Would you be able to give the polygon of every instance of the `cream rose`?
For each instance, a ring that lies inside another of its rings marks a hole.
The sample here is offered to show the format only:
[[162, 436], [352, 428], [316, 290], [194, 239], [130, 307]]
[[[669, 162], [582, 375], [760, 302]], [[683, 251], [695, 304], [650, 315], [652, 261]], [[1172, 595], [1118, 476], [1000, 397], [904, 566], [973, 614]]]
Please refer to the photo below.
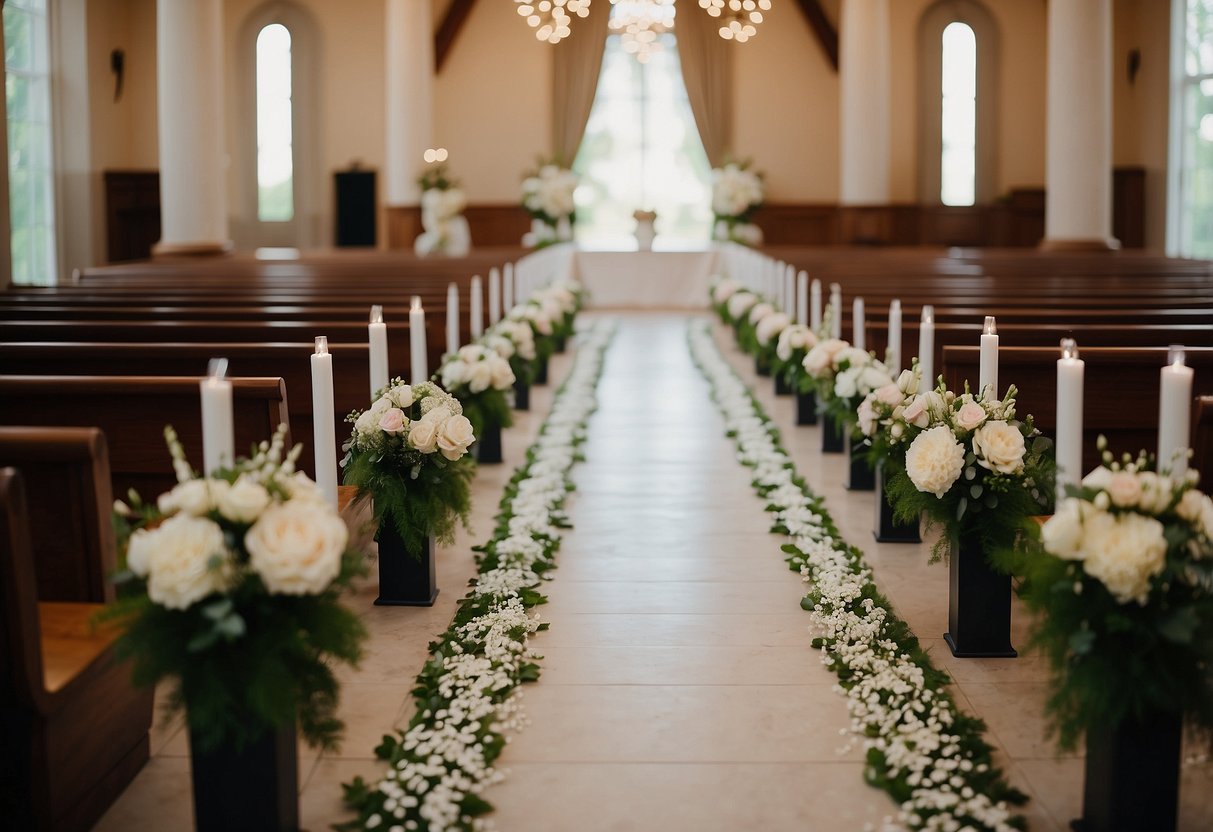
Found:
[[443, 456], [449, 460], [457, 460], [465, 454], [468, 448], [475, 440], [472, 426], [469, 420], [462, 415], [455, 415], [448, 418], [442, 422], [437, 435], [437, 445]]
[[467, 383], [471, 369], [468, 363], [457, 358], [443, 365], [441, 369], [441, 381], [444, 388], [450, 390]]
[[862, 434], [869, 437], [874, 434], [877, 422], [876, 414], [873, 408], [873, 399], [875, 394], [870, 394], [862, 400], [857, 409], [857, 424]]
[[441, 422], [426, 417], [411, 423], [408, 435], [408, 442], [415, 449], [424, 454], [434, 453], [437, 449], [438, 435]]
[[917, 371], [907, 369], [901, 371], [896, 381], [897, 388], [907, 397], [916, 395], [920, 386], [921, 376]]
[[159, 496], [157, 503], [159, 511], [163, 514], [173, 514], [180, 512], [195, 516], [207, 515], [215, 506], [212, 486], [217, 482], [205, 479], [191, 479], [178, 484], [170, 491]]
[[516, 380], [515, 374], [506, 360], [497, 356], [492, 356], [488, 361], [491, 372], [491, 383], [493, 388], [497, 390], [509, 390], [514, 384]]
[[928, 400], [926, 394], [920, 394], [908, 405], [906, 406], [902, 416], [905, 422], [919, 428], [925, 428], [929, 424], [930, 418], [930, 413], [927, 404]]
[[718, 304], [726, 303], [739, 289], [739, 285], [734, 281], [729, 278], [718, 283], [713, 290], [713, 295], [714, 301]]
[[223, 531], [217, 524], [208, 519], [179, 514], [168, 519], [141, 541], [137, 559], [146, 564], [148, 598], [166, 608], [183, 610], [214, 592], [222, 592], [229, 587], [232, 569], [232, 554], [225, 546]]
[[392, 407], [388, 409], [379, 419], [378, 426], [381, 430], [388, 434], [394, 435], [403, 431], [406, 425], [407, 421], [403, 411], [399, 408]]
[[916, 488], [920, 491], [933, 494], [941, 499], [958, 479], [964, 466], [965, 449], [956, 439], [950, 428], [940, 425], [920, 433], [909, 446], [906, 458], [906, 471]]
[[1142, 497], [1142, 488], [1141, 483], [1135, 474], [1127, 471], [1121, 470], [1113, 473], [1108, 479], [1106, 490], [1113, 505], [1124, 508], [1136, 506]]
[[756, 338], [761, 345], [767, 345], [790, 324], [790, 317], [783, 313], [776, 312], [767, 316], [760, 321], [756, 328]]
[[775, 314], [775, 310], [772, 304], [765, 302], [761, 302], [752, 307], [749, 312], [748, 319], [750, 324], [757, 325], [760, 321], [773, 314]]
[[411, 385], [403, 384], [391, 388], [385, 396], [393, 406], [403, 409], [409, 408], [414, 402], [414, 398]]
[[340, 572], [342, 555], [348, 542], [348, 531], [344, 521], [333, 510], [321, 511], [316, 505], [292, 501], [269, 508], [245, 535], [245, 544], [250, 556], [250, 566], [259, 574], [269, 593], [294, 595], [317, 594], [326, 589]]
[[223, 516], [235, 522], [250, 523], [257, 519], [271, 502], [271, 496], [262, 484], [246, 477], [241, 477], [230, 487], [216, 492], [216, 506]]
[[1083, 521], [1085, 502], [1075, 498], [1066, 498], [1057, 507], [1054, 515], [1045, 522], [1041, 530], [1042, 540], [1045, 550], [1057, 557], [1068, 560], [1082, 560], [1085, 556], [1082, 550], [1083, 538]]
[[1162, 524], [1154, 518], [1134, 513], [1115, 515], [1099, 513], [1087, 519], [1083, 549], [1085, 553], [1084, 568], [1087, 573], [1101, 582], [1120, 603], [1136, 602], [1144, 605], [1148, 598], [1151, 579], [1163, 571], [1165, 564], [1167, 545]]
[[795, 351], [808, 349], [817, 344], [817, 338], [808, 327], [798, 324], [793, 324], [788, 326], [780, 333], [777, 345], [776, 352], [780, 360], [786, 362], [790, 360]]
[[956, 414], [956, 425], [963, 430], [974, 430], [985, 421], [987, 414], [984, 408], [980, 405], [973, 401], [968, 401], [963, 404]]
[[905, 395], [896, 383], [883, 385], [873, 392], [875, 399], [889, 406], [895, 406], [900, 404], [904, 401]]
[[467, 382], [470, 392], [474, 394], [482, 392], [488, 389], [492, 382], [492, 369], [486, 361], [478, 361], [468, 366]]
[[728, 312], [731, 318], [738, 319], [748, 311], [757, 301], [757, 297], [751, 293], [744, 291], [739, 291], [730, 298], [727, 304]]
[[1026, 450], [1024, 438], [1020, 431], [1004, 421], [988, 421], [973, 433], [973, 449], [981, 466], [989, 470], [1004, 474], [1014, 474], [1022, 470], [1024, 457]]

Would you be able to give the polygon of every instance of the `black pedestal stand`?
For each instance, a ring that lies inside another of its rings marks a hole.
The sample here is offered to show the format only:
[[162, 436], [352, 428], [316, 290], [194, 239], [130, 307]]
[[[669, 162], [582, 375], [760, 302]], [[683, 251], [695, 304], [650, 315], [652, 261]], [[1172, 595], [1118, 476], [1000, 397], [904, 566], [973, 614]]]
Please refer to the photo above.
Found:
[[520, 380], [516, 380], [514, 387], [514, 402], [513, 409], [520, 411], [528, 411], [530, 399], [530, 385]]
[[269, 730], [254, 742], [238, 749], [226, 746], [204, 752], [198, 751], [199, 743], [191, 737], [191, 772], [196, 832], [294, 832], [299, 829], [297, 745], [294, 720], [289, 725]]
[[822, 453], [843, 453], [845, 448], [844, 435], [845, 426], [839, 424], [829, 412], [822, 412], [820, 420], [822, 435]]
[[498, 464], [503, 462], [502, 443], [502, 428], [498, 423], [483, 425], [481, 434], [477, 436], [476, 441], [472, 449], [478, 464]]
[[953, 543], [950, 560], [949, 629], [944, 637], [955, 656], [965, 658], [1013, 658], [1018, 656], [1010, 641], [1011, 602], [1011, 576], [996, 571], [990, 566], [979, 534], [974, 530], [966, 530]]
[[434, 556], [434, 542], [432, 538], [426, 538], [421, 552], [411, 552], [407, 550], [391, 519], [386, 516], [381, 523], [378, 533], [380, 593], [374, 604], [396, 606], [432, 606], [439, 592], [436, 583]]
[[1082, 818], [1071, 823], [1073, 829], [1084, 832], [1173, 832], [1177, 829], [1182, 731], [1182, 717], [1177, 711], [1155, 711], [1136, 719], [1130, 717], [1117, 726], [1102, 725], [1088, 732]]
[[875, 473], [867, 458], [866, 447], [859, 441], [854, 438], [849, 427], [845, 429], [844, 439], [845, 443], [845, 453], [849, 456], [850, 463], [845, 488], [850, 491], [873, 491], [875, 487]]
[[883, 459], [876, 466], [876, 503], [874, 535], [877, 542], [888, 543], [922, 543], [918, 523], [900, 523], [894, 520], [894, 512], [886, 497], [885, 491], [888, 480], [888, 474]]
[[816, 396], [814, 392], [796, 394], [796, 424], [799, 426], [818, 424], [818, 418]]

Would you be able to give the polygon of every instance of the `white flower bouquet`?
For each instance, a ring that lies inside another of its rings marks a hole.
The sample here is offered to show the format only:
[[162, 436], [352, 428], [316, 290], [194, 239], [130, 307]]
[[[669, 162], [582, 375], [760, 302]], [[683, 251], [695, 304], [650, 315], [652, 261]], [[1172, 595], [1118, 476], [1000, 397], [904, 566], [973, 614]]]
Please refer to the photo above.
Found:
[[429, 536], [448, 542], [452, 540], [457, 520], [466, 521], [470, 507], [469, 482], [475, 466], [466, 453], [475, 440], [474, 430], [459, 401], [432, 381], [410, 386], [396, 377], [384, 388], [366, 411], [355, 411], [346, 418], [353, 426], [351, 436], [344, 444], [344, 483], [359, 487], [357, 501], [373, 498], [375, 520], [381, 525], [390, 521], [409, 552], [419, 552]]
[[482, 342], [508, 361], [516, 379], [525, 385], [529, 385], [533, 379], [537, 354], [534, 332], [529, 323], [506, 318], [495, 325], [486, 332]]
[[480, 344], [472, 344], [460, 348], [455, 354], [447, 356], [439, 371], [442, 386], [459, 400], [476, 436], [483, 436], [486, 426], [507, 427], [512, 423], [512, 411], [505, 393], [513, 388], [516, 378], [508, 360], [492, 347]]
[[193, 471], [171, 426], [165, 432], [179, 484], [151, 505], [132, 492], [129, 505], [117, 504], [116, 519], [125, 567], [117, 576], [120, 600], [102, 615], [124, 629], [118, 645], [119, 654], [132, 658], [135, 685], [148, 686], [170, 677], [177, 681], [168, 706], [174, 710], [185, 707], [193, 741], [204, 751], [224, 746], [243, 747], [269, 731], [297, 721], [301, 735], [312, 745], [334, 749], [343, 727], [336, 715], [338, 683], [331, 667], [333, 660], [356, 664], [366, 632], [356, 615], [340, 604], [339, 595], [362, 570], [361, 555], [347, 549], [348, 533], [345, 523], [311, 480], [293, 468], [300, 448], [283, 457], [283, 428], [251, 458], [202, 478]]
[[753, 214], [763, 203], [765, 196], [765, 188], [762, 175], [752, 169], [749, 162], [730, 162], [712, 171], [712, 205], [714, 216], [713, 238], [722, 241], [732, 241], [751, 246], [761, 245], [762, 240], [761, 230], [750, 222]]
[[466, 205], [466, 198], [457, 181], [450, 177], [445, 164], [439, 164], [427, 170], [418, 180], [421, 193], [421, 218], [424, 231], [416, 240], [414, 246], [416, 253], [421, 256], [440, 254], [455, 256], [465, 256], [470, 248], [470, 235], [466, 220], [462, 215]]
[[913, 522], [923, 513], [931, 524], [943, 524], [947, 532], [935, 546], [936, 556], [951, 550], [962, 532], [978, 532], [987, 552], [1011, 545], [1027, 517], [1047, 513], [1051, 506], [1055, 473], [1051, 442], [1034, 427], [1031, 417], [1019, 421], [1015, 409], [1016, 388], [1012, 385], [1003, 399], [986, 399], [967, 391], [957, 396], [942, 383], [934, 390], [917, 393], [917, 372], [910, 372], [866, 401], [873, 414], [859, 413], [861, 425], [874, 423], [885, 428], [880, 445], [889, 472], [888, 495], [898, 521]]
[[1024, 578], [1019, 594], [1038, 615], [1032, 642], [1049, 658], [1053, 674], [1047, 710], [1063, 748], [1071, 748], [1086, 730], [1110, 727], [1154, 710], [1183, 714], [1186, 724], [1208, 730], [1213, 727], [1213, 682], [1208, 671], [1213, 664], [1213, 500], [1197, 489], [1195, 474], [1177, 481], [1154, 474], [1145, 455], [1118, 465], [1105, 450], [1103, 465], [1090, 473], [1032, 538], [1025, 550], [1012, 555], [1011, 566]]
[[809, 327], [801, 324], [790, 324], [780, 332], [775, 348], [775, 357], [772, 371], [783, 376], [792, 391], [803, 394], [811, 392], [814, 388], [812, 378], [804, 368], [803, 362], [809, 351], [818, 344], [818, 337]]
[[801, 364], [810, 379], [823, 408], [840, 424], [853, 424], [856, 420], [856, 408], [863, 399], [875, 390], [893, 383], [888, 368], [871, 353], [857, 349], [842, 339], [827, 339], [816, 342], [805, 354]]
[[574, 196], [579, 182], [578, 176], [570, 169], [554, 161], [540, 162], [537, 169], [527, 174], [522, 183], [522, 203], [532, 218], [532, 230], [523, 236], [523, 246], [539, 248], [561, 242], [572, 241], [576, 216]]
[[742, 288], [742, 284], [734, 279], [715, 277], [710, 287], [710, 306], [724, 324], [731, 323], [728, 312], [728, 301]]

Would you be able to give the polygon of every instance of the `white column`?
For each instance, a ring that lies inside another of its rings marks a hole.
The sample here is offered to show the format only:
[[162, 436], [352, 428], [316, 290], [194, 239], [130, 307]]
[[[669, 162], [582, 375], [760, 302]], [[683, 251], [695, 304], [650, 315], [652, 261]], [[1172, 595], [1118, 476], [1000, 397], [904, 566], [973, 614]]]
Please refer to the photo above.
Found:
[[423, 153], [433, 142], [433, 77], [434, 73], [432, 3], [415, 0], [386, 0], [386, 160], [385, 164], [386, 200], [387, 205], [418, 205], [420, 196], [416, 181], [423, 163]]
[[890, 202], [889, 174], [890, 32], [888, 0], [843, 0], [841, 8], [839, 49], [841, 167], [840, 200], [845, 205], [881, 205]]
[[1111, 242], [1112, 26], [1112, 0], [1068, 0], [1048, 3], [1048, 60], [1046, 195], [1046, 246], [1093, 248], [1107, 248]]
[[157, 0], [158, 123], [162, 237], [154, 250], [156, 254], [205, 254], [222, 252], [230, 248], [226, 198], [226, 162], [223, 93], [223, 71], [222, 0]]

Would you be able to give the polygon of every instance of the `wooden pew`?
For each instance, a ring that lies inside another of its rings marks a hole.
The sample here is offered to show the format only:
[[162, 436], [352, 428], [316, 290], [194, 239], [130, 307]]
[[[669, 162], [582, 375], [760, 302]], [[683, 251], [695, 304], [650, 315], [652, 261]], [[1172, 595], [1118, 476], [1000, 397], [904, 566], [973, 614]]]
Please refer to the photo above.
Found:
[[1193, 422], [1193, 455], [1190, 466], [1201, 473], [1200, 487], [1206, 494], [1213, 494], [1213, 396], [1199, 396], [1195, 399]]
[[[23, 472], [32, 531], [32, 545], [36, 560], [37, 597], [43, 601], [105, 603], [115, 599], [111, 577], [117, 565], [111, 514], [113, 506], [108, 449], [104, 434], [98, 428], [0, 427], [0, 466], [11, 466]], [[71, 522], [65, 522], [65, 511], [75, 512]]]
[[[0, 425], [95, 426], [104, 431], [109, 446], [113, 492], [123, 498], [132, 487], [146, 500], [153, 500], [176, 483], [163, 437], [164, 425], [173, 424], [191, 463], [198, 469], [203, 463], [199, 377], [59, 376], [0, 376]], [[245, 455], [257, 443], [271, 438], [279, 423], [289, 423], [285, 384], [281, 378], [232, 378], [236, 455]]]
[[[116, 634], [111, 628], [94, 629], [90, 623], [101, 604], [38, 601], [27, 499], [19, 472], [11, 467], [0, 469], [0, 664], [0, 729], [4, 751], [0, 758], [0, 814], [4, 828], [37, 832], [86, 832], [130, 783], [148, 758], [153, 690], [132, 690], [129, 666], [115, 661], [113, 644]], [[72, 501], [62, 498], [57, 526], [65, 526], [75, 519]]]
[[[83, 342], [48, 343], [24, 342], [0, 345], [0, 375], [58, 375], [187, 376], [203, 374], [211, 357], [229, 358], [229, 375], [240, 377], [282, 377], [286, 387], [292, 437], [304, 445], [298, 467], [314, 476], [312, 397], [310, 356], [315, 352], [312, 343], [164, 343], [149, 349], [148, 344]], [[332, 343], [328, 346], [333, 357], [334, 394], [337, 460], [343, 455], [339, 448], [350, 430], [344, 419], [354, 409], [363, 409], [370, 403], [368, 345]]]
[[[1083, 472], [1096, 467], [1101, 459], [1095, 442], [1100, 435], [1107, 436], [1110, 450], [1119, 455], [1126, 452], [1135, 456], [1141, 450], [1156, 452], [1159, 405], [1160, 370], [1167, 362], [1168, 348], [1084, 348], [1080, 348], [1080, 357], [1085, 361]], [[999, 375], [1000, 393], [1013, 383], [1019, 390], [1017, 411], [1021, 417], [1032, 415], [1037, 426], [1047, 435], [1053, 436], [1056, 428], [1056, 362], [1059, 357], [1059, 349], [1011, 347], [999, 349]], [[941, 371], [951, 390], [962, 390], [966, 378], [975, 390], [978, 375], [979, 348], [949, 346], [944, 349]], [[1186, 350], [1186, 363], [1194, 369], [1194, 396], [1213, 395], [1213, 347]]]

